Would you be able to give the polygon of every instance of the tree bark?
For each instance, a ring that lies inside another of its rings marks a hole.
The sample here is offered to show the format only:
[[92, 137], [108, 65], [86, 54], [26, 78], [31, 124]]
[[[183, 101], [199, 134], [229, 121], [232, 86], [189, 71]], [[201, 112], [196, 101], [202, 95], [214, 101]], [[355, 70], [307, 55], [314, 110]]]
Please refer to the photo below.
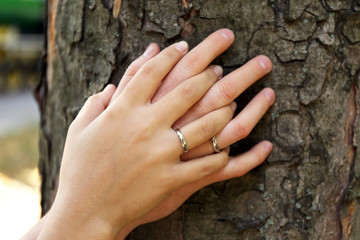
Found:
[[42, 200], [43, 214], [48, 211], [56, 194], [58, 175], [67, 128], [88, 96], [103, 89], [107, 83], [117, 83], [129, 63], [142, 53], [148, 43], [155, 42], [164, 47], [183, 38], [193, 47], [214, 30], [224, 27], [232, 29], [237, 37], [233, 46], [215, 61], [223, 66], [227, 74], [258, 54], [266, 54], [273, 62], [273, 69], [271, 73], [248, 90], [237, 100], [240, 109], [264, 86], [273, 88], [277, 94], [277, 100], [275, 104], [249, 137], [232, 146], [232, 154], [243, 152], [259, 140], [268, 139], [274, 143], [274, 151], [264, 164], [241, 178], [215, 184], [200, 191], [191, 197], [179, 210], [163, 220], [139, 227], [127, 239], [305, 239], [360, 239], [360, 165], [358, 145], [360, 138], [359, 110], [360, 48], [360, 0], [236, 0], [160, 0], [123, 0], [119, 18], [114, 18], [112, 14], [113, 0], [86, 0], [70, 1], [49, 0], [46, 69], [39, 88], [41, 99], [42, 117], [40, 170], [43, 178], [42, 189]]

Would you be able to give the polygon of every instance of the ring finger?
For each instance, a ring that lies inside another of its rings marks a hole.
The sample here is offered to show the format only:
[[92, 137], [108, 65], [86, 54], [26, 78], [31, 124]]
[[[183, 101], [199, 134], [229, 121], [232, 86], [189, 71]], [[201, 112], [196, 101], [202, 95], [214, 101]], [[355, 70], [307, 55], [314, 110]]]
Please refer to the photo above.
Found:
[[185, 140], [184, 146], [181, 148], [179, 148], [180, 154], [185, 151], [185, 148], [192, 149], [198, 146], [208, 140], [226, 126], [226, 125], [231, 119], [233, 115], [236, 108], [236, 104], [237, 103], [233, 102], [229, 105], [209, 113], [206, 115], [188, 124], [181, 128], [179, 138], [183, 137]]
[[[220, 149], [226, 148], [228, 146], [246, 137], [260, 120], [269, 108], [273, 103], [275, 99], [275, 94], [273, 90], [269, 88], [265, 88], [253, 98], [247, 106], [232, 120], [216, 135], [217, 142]], [[206, 155], [214, 152], [214, 149], [210, 140], [190, 151], [186, 153], [182, 156], [182, 160], [185, 160]]]
[[254, 58], [241, 67], [230, 73], [221, 79], [209, 89], [209, 90], [195, 105], [191, 107], [187, 113], [177, 120], [176, 125], [178, 126], [182, 126], [189, 122], [190, 122], [208, 112], [228, 104], [236, 98], [250, 86], [270, 71], [271, 67], [271, 63], [269, 59], [265, 56], [259, 56]]

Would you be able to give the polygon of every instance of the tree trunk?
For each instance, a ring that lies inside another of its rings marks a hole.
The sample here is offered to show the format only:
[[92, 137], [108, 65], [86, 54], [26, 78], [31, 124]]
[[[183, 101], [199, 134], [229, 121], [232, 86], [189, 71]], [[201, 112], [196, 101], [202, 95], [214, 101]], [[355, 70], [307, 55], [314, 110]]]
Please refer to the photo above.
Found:
[[139, 227], [127, 239], [305, 239], [360, 239], [360, 165], [357, 145], [360, 140], [359, 131], [360, 25], [360, 0], [354, 0], [221, 0], [123, 0], [119, 18], [114, 18], [112, 14], [113, 0], [85, 0], [71, 1], [48, 0], [47, 66], [39, 89], [42, 107], [41, 153], [40, 168], [43, 179], [42, 190], [42, 201], [43, 213], [48, 212], [56, 193], [59, 168], [67, 129], [88, 96], [101, 90], [109, 83], [117, 83], [129, 63], [142, 53], [148, 43], [157, 42], [163, 47], [184, 38], [192, 47], [217, 28], [227, 27], [235, 31], [236, 41], [230, 49], [216, 60], [228, 73], [258, 54], [266, 54], [273, 62], [273, 71], [236, 100], [241, 107], [264, 86], [272, 87], [278, 95], [276, 103], [248, 138], [232, 146], [232, 154], [238, 154], [264, 138], [274, 142], [274, 151], [264, 164], [241, 178], [212, 185], [193, 195], [178, 211], [161, 221]]

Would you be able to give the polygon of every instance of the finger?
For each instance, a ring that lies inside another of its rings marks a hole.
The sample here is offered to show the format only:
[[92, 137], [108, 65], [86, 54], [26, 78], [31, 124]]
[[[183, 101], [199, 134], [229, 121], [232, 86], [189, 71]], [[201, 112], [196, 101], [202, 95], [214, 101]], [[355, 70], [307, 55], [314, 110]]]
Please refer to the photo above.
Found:
[[115, 85], [111, 84], [108, 84], [102, 92], [93, 95], [89, 97], [82, 108], [74, 121], [74, 124], [81, 129], [86, 127], [101, 114], [107, 107], [116, 89]]
[[[244, 175], [256, 167], [263, 163], [272, 151], [272, 146], [271, 142], [265, 140], [259, 143], [252, 148], [248, 151], [235, 157], [231, 157], [228, 162], [226, 166], [215, 172], [197, 181], [191, 183], [180, 188], [175, 192], [181, 193], [179, 197], [185, 199], [189, 197], [194, 193], [204, 187], [214, 183], [235, 178], [240, 177]], [[193, 162], [192, 161], [187, 162]]]
[[264, 115], [275, 100], [275, 95], [274, 91], [270, 88], [265, 88], [251, 100], [249, 104], [218, 134], [219, 147], [223, 148], [232, 144], [248, 136], [252, 130]]
[[253, 148], [246, 152], [237, 156], [230, 158], [229, 164], [218, 173], [216, 175], [214, 179], [216, 181], [221, 181], [233, 178], [242, 176], [250, 171], [264, 162], [264, 160], [268, 157], [272, 150], [273, 146], [271, 142], [265, 140], [257, 144]]
[[147, 48], [143, 54], [129, 65], [129, 66], [125, 72], [119, 84], [115, 93], [112, 98], [111, 97], [110, 104], [111, 104], [115, 98], [119, 95], [125, 87], [130, 81], [140, 68], [149, 60], [155, 56], [160, 52], [160, 49], [158, 45], [154, 43], [151, 43]]
[[181, 127], [190, 122], [202, 116], [208, 112], [228, 104], [231, 102], [250, 86], [255, 82], [266, 74], [271, 70], [271, 63], [270, 59], [265, 56], [258, 56], [248, 62], [240, 68], [232, 72], [224, 77], [213, 86], [198, 103], [195, 104], [182, 118], [177, 121], [176, 125]]
[[263, 141], [255, 146], [245, 154], [232, 158], [225, 167], [202, 179], [185, 185], [179, 188], [173, 192], [151, 212], [157, 212], [157, 214], [148, 214], [134, 222], [126, 226], [121, 236], [125, 237], [129, 232], [137, 226], [157, 220], [166, 216], [177, 209], [183, 202], [200, 189], [213, 183], [242, 176], [249, 171], [263, 162], [270, 153], [272, 148], [271, 142]]
[[228, 29], [220, 29], [210, 35], [181, 59], [178, 63], [165, 79], [163, 83], [152, 100], [152, 102], [156, 102], [182, 82], [189, 78], [194, 76], [198, 74], [204, 70], [213, 60], [227, 49], [233, 43], [234, 39], [234, 35], [232, 31]]
[[192, 182], [198, 181], [210, 175], [224, 167], [228, 162], [229, 157], [227, 152], [228, 151], [224, 150], [219, 153], [214, 154], [210, 155], [204, 157], [191, 160], [192, 161], [182, 162], [177, 166], [174, 174], [178, 184], [179, 184], [179, 187], [183, 185], [188, 184]]
[[129, 100], [133, 102], [142, 104], [148, 102], [155, 92], [161, 82], [174, 66], [183, 56], [188, 50], [188, 45], [185, 41], [181, 41], [170, 46], [148, 61], [141, 67], [132, 79], [123, 90], [124, 97]]
[[[255, 126], [260, 120], [264, 115], [275, 100], [275, 95], [274, 91], [270, 88], [265, 88], [253, 98], [247, 106], [232, 120], [216, 135], [216, 138], [220, 149], [224, 148], [248, 136]], [[186, 153], [182, 155], [182, 160], [185, 160], [206, 155], [214, 152], [212, 145], [210, 141], [208, 141]]]
[[180, 117], [195, 103], [203, 96], [214, 83], [218, 80], [222, 73], [222, 68], [219, 66], [211, 66], [198, 75], [191, 78], [181, 84], [153, 105], [154, 108], [159, 110], [163, 113], [164, 119], [160, 119], [172, 125]]
[[225, 126], [231, 119], [234, 113], [236, 106], [234, 102], [232, 104], [212, 112], [195, 121], [190, 123], [182, 128], [181, 131], [186, 141], [188, 149], [191, 149], [203, 143], [208, 140], [225, 127]]

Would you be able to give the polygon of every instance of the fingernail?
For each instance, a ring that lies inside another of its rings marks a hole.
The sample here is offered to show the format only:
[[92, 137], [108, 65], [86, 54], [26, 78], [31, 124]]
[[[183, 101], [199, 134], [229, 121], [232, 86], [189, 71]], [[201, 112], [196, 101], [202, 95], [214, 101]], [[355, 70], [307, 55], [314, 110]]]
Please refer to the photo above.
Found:
[[152, 42], [146, 49], [144, 53], [143, 52], [143, 56], [147, 57], [146, 58], [151, 56], [153, 54], [155, 47], [154, 49], [154, 45]]
[[273, 90], [269, 88], [265, 88], [267, 89], [264, 89], [264, 94], [266, 98], [269, 102], [271, 104], [273, 104], [275, 99], [275, 95]]
[[220, 77], [222, 75], [223, 71], [222, 67], [217, 65], [213, 67], [213, 71]]
[[180, 41], [182, 42], [178, 42], [175, 46], [175, 48], [179, 51], [183, 53], [186, 53], [188, 49], [188, 45], [186, 41]]
[[228, 40], [232, 39], [234, 36], [233, 32], [231, 30], [227, 29], [223, 29], [222, 31], [221, 29], [221, 33], [224, 38]]
[[232, 110], [235, 111], [237, 107], [237, 104], [234, 102], [232, 102], [231, 105]]
[[262, 56], [260, 57], [259, 58], [259, 63], [263, 69], [267, 72], [271, 70], [271, 66], [272, 66], [271, 62], [267, 57], [263, 56]]
[[267, 141], [265, 142], [265, 146], [267, 153], [270, 153], [272, 151], [273, 147], [272, 143]]

